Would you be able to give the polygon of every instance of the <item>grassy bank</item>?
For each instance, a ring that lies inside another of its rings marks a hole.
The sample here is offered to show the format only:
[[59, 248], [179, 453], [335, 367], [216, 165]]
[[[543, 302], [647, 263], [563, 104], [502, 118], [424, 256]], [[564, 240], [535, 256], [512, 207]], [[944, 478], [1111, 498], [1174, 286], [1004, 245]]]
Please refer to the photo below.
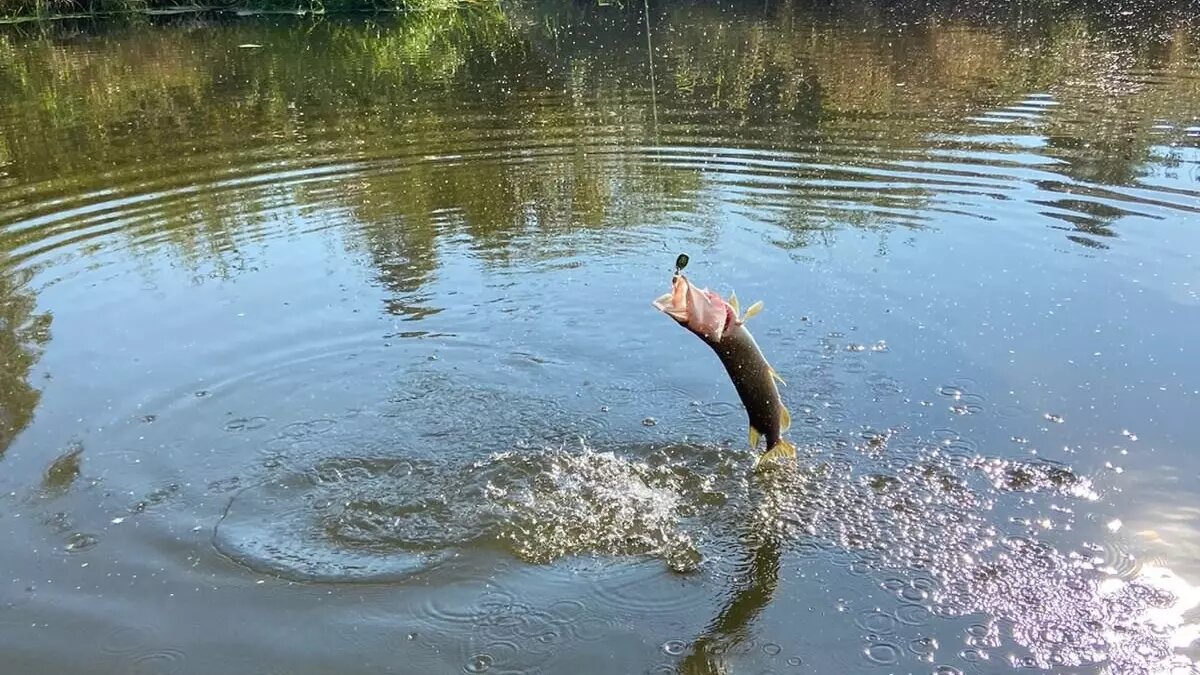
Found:
[[359, 12], [436, 11], [476, 5], [495, 5], [498, 0], [0, 0], [0, 22], [9, 23], [21, 21], [137, 14], [163, 14], [213, 12], [252, 13], [325, 14]]

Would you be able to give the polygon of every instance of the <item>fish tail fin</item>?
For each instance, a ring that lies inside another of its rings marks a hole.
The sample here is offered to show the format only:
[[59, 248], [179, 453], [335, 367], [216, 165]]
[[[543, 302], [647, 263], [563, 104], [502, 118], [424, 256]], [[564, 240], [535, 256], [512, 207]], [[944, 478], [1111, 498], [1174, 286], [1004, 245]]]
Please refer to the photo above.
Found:
[[796, 456], [796, 450], [795, 446], [785, 439], [781, 438], [770, 448], [764, 452], [755, 460], [754, 467], [756, 468], [764, 462], [785, 459], [794, 459]]

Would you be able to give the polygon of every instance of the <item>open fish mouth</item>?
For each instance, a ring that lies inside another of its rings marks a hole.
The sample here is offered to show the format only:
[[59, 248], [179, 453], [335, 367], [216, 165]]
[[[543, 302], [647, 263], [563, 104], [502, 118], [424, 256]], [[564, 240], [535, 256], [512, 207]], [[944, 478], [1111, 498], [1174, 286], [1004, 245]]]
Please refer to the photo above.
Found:
[[653, 306], [670, 316], [680, 323], [687, 324], [690, 316], [689, 297], [690, 284], [683, 275], [677, 273], [672, 278], [672, 286], [671, 291], [660, 296], [653, 301]]
[[683, 274], [677, 272], [672, 278], [672, 287], [670, 292], [662, 295], [653, 301], [654, 306], [709, 343], [719, 343], [735, 317], [729, 304], [715, 291], [699, 288], [691, 284]]

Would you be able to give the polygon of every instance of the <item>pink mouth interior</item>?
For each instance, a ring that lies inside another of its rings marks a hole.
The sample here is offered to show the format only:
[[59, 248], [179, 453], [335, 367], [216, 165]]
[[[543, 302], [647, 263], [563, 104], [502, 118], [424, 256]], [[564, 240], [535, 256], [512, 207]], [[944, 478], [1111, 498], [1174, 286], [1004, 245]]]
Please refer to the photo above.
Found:
[[714, 291], [694, 287], [681, 274], [672, 278], [672, 291], [656, 299], [653, 304], [660, 310], [669, 315], [692, 331], [704, 337], [719, 340], [732, 318], [732, 311], [726, 302]]

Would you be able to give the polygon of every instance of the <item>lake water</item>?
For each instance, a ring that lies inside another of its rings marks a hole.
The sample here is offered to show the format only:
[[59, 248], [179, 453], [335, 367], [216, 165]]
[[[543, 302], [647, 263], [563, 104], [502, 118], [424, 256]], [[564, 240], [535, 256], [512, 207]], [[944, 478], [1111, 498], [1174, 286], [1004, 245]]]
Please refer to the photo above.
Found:
[[[406, 17], [181, 17], [0, 27], [0, 672], [72, 674], [643, 673], [1200, 673], [1200, 353], [1200, 26], [1170, 5], [1104, 11], [1057, 2], [983, 6], [657, 4], [650, 9], [582, 4]], [[748, 326], [782, 378], [797, 463], [753, 475], [744, 411], [713, 352], [649, 304], [666, 289], [679, 252], [694, 283], [766, 305]]]

